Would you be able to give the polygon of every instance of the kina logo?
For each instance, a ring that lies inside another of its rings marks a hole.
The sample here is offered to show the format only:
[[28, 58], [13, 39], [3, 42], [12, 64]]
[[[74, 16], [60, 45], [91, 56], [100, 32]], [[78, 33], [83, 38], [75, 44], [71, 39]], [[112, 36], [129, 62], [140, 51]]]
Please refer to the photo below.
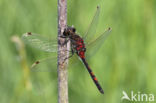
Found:
[[140, 102], [153, 102], [154, 100], [154, 94], [141, 93], [141, 92], [134, 93], [134, 91], [131, 91], [130, 95], [129, 95], [124, 91], [122, 92], [123, 96], [121, 98], [122, 101], [125, 100], [137, 102], [137, 101]]

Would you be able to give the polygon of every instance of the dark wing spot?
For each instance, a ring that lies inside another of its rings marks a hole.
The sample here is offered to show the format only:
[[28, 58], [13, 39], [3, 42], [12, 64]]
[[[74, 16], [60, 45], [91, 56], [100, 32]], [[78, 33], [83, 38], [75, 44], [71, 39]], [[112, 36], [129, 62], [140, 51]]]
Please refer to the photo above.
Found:
[[112, 30], [111, 29], [109, 26], [108, 30]]
[[30, 32], [27, 33], [28, 35], [32, 35], [32, 33]]
[[36, 61], [35, 64], [39, 64], [40, 62], [41, 61]]
[[97, 9], [101, 7], [99, 6], [98, 4]]

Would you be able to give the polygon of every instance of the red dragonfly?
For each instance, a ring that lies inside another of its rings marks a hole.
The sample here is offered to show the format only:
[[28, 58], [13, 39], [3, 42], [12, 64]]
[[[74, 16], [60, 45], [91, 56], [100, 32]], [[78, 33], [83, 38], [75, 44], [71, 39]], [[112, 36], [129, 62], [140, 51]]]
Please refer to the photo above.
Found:
[[[87, 69], [92, 79], [96, 85], [100, 93], [104, 94], [104, 92], [102, 88], [97, 79], [92, 70], [89, 66], [86, 60], [85, 53], [87, 56], [90, 55], [95, 54], [95, 50], [99, 49], [102, 45], [106, 38], [109, 34], [111, 30], [111, 28], [109, 28], [103, 33], [100, 36], [93, 40], [93, 37], [96, 33], [96, 29], [98, 22], [98, 20], [100, 12], [100, 8], [98, 7], [97, 6], [97, 10], [91, 23], [88, 30], [84, 36], [85, 37], [81, 37], [76, 33], [76, 29], [72, 26], [72, 27], [69, 26], [65, 28], [62, 36], [59, 37], [64, 38], [69, 41], [70, 41], [71, 47], [71, 54], [68, 58], [73, 56], [73, 55], [75, 52], [78, 56], [80, 58]], [[57, 40], [49, 41], [45, 39], [44, 38], [39, 36], [40, 35], [34, 34], [29, 32], [23, 35], [22, 38], [25, 42], [33, 46], [34, 47], [38, 48], [44, 51], [51, 52], [57, 52]], [[37, 61], [31, 66], [34, 67], [41, 62], [40, 61]], [[88, 41], [92, 40], [91, 42]], [[87, 41], [86, 42], [86, 43], [83, 42]], [[89, 52], [90, 51], [92, 52]], [[87, 53], [89, 54], [86, 54]]]

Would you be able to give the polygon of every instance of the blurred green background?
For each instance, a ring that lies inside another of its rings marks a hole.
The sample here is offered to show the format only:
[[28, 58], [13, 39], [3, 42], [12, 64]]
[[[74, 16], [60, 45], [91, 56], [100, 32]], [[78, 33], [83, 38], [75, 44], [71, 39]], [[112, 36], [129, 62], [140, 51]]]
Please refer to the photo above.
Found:
[[[156, 95], [156, 44], [156, 27], [156, 0], [68, 0], [68, 25], [74, 25], [82, 36], [88, 27], [96, 10], [97, 5], [101, 5], [101, 11], [97, 33], [97, 34], [103, 32], [108, 27], [112, 28], [111, 34], [107, 39], [105, 43], [102, 47], [88, 62], [92, 68], [100, 82], [105, 92], [105, 95], [100, 94], [90, 77], [88, 73], [81, 63], [79, 66], [69, 66], [68, 72], [69, 84], [69, 103], [76, 103], [129, 103], [127, 100], [121, 101], [122, 91], [126, 91], [129, 96], [131, 91], [150, 94], [151, 93]], [[42, 68], [49, 68], [53, 72], [32, 72], [28, 69], [35, 60], [49, 56], [51, 54], [42, 52], [30, 47], [26, 46], [25, 50], [21, 43], [13, 43], [11, 39], [13, 35], [21, 36], [23, 33], [31, 31], [32, 32], [41, 34], [44, 36], [51, 38], [57, 37], [57, 0], [0, 0], [0, 71], [0, 103], [56, 103], [58, 94], [57, 91], [57, 68], [46, 65]]]

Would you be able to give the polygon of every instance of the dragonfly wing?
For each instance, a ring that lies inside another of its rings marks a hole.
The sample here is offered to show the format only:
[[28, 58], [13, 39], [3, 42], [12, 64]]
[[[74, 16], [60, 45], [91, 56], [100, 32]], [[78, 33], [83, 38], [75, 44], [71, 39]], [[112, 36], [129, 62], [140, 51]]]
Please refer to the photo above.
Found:
[[38, 97], [38, 100], [36, 102], [48, 103], [46, 99], [47, 94], [51, 94], [55, 91], [54, 87], [55, 89], [55, 86], [57, 78], [57, 68], [54, 73], [52, 72], [31, 72], [31, 79], [30, 77], [32, 84], [32, 96]]
[[86, 53], [87, 57], [91, 57], [91, 56], [95, 55], [95, 54], [104, 43], [104, 42], [110, 33], [111, 32], [111, 28], [107, 28], [109, 29], [105, 30], [105, 32], [101, 34], [101, 35], [91, 42], [90, 42], [87, 44], [86, 45], [87, 50]]
[[84, 36], [85, 37], [83, 37], [86, 42], [90, 41], [92, 39], [96, 32], [97, 25], [99, 20], [100, 8], [101, 7], [97, 6], [97, 9], [91, 23], [87, 31]]
[[32, 64], [30, 69], [31, 69], [32, 72], [52, 72], [56, 71], [57, 73], [57, 57], [55, 56], [51, 57], [50, 57], [39, 60], [37, 60]]
[[43, 51], [50, 52], [56, 52], [57, 50], [57, 40], [49, 40], [45, 38], [40, 36], [40, 35], [32, 33], [26, 33], [22, 35], [22, 39], [25, 43], [30, 45], [35, 48], [39, 49]]
[[[30, 69], [31, 69], [32, 72], [52, 72], [56, 71], [57, 72], [56, 68], [57, 70], [57, 62], [58, 58], [55, 53], [53, 56], [39, 60], [37, 60], [32, 64]], [[67, 51], [65, 52], [69, 52], [69, 55], [71, 55], [71, 52]], [[65, 58], [64, 59], [65, 61]]]

